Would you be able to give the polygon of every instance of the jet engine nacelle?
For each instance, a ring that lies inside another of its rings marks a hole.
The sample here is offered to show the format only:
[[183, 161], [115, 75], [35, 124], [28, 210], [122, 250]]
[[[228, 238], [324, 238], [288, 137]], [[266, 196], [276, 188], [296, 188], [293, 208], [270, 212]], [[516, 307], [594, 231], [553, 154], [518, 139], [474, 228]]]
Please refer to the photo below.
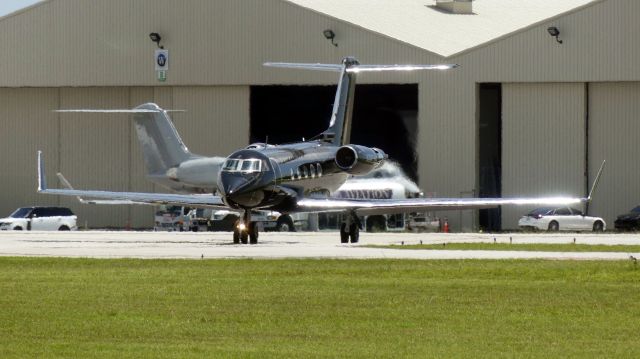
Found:
[[362, 175], [370, 172], [380, 166], [387, 156], [383, 151], [377, 148], [373, 148], [357, 145], [346, 145], [341, 147], [340, 147], [336, 153], [335, 162], [339, 168], [348, 173], [355, 175]]

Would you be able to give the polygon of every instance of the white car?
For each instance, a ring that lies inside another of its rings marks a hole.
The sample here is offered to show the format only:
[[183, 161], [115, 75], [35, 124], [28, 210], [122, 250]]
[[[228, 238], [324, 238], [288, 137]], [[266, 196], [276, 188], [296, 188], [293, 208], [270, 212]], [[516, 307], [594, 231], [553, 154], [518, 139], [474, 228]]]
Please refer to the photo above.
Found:
[[0, 230], [57, 230], [62, 231], [77, 230], [77, 218], [70, 209], [61, 207], [24, 207], [16, 210], [8, 217], [0, 219]]
[[588, 231], [601, 232], [606, 229], [606, 223], [602, 218], [598, 217], [585, 216], [582, 212], [574, 208], [562, 207], [543, 207], [534, 210], [519, 220], [518, 225], [523, 229], [555, 231], [563, 230], [566, 231]]

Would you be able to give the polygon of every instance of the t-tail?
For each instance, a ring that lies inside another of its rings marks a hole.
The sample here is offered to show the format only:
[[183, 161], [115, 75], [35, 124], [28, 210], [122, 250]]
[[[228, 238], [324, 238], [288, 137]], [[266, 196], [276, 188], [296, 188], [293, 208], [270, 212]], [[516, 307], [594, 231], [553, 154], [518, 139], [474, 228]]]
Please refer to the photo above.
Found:
[[173, 124], [169, 116], [168, 111], [163, 109], [154, 103], [145, 103], [133, 109], [84, 109], [58, 110], [54, 112], [67, 113], [88, 113], [111, 114], [125, 114], [134, 116], [135, 126], [141, 148], [143, 152], [146, 167], [148, 175], [159, 175], [187, 160], [195, 158], [200, 156], [191, 154], [180, 137]]
[[337, 146], [342, 146], [350, 143], [351, 130], [356, 79], [357, 74], [363, 72], [398, 71], [431, 70], [446, 70], [459, 66], [455, 64], [429, 65], [362, 65], [353, 57], [346, 57], [342, 60], [342, 64], [316, 64], [294, 63], [282, 63], [268, 62], [264, 64], [265, 66], [285, 68], [302, 69], [325, 71], [340, 72], [340, 76], [338, 84], [328, 129], [321, 134], [322, 139]]
[[177, 167], [185, 161], [199, 157], [191, 153], [186, 146], [175, 128], [167, 112], [154, 103], [147, 103], [137, 107], [133, 110], [151, 110], [148, 112], [135, 112], [134, 117], [135, 127], [144, 158], [145, 165], [149, 175], [165, 175], [169, 169]]
[[140, 146], [143, 154], [147, 178], [152, 181], [173, 190], [184, 192], [198, 192], [202, 193], [214, 191], [217, 185], [217, 175], [224, 158], [220, 157], [205, 157], [191, 153], [184, 143], [177, 131], [170, 117], [168, 112], [178, 112], [173, 110], [165, 110], [154, 103], [145, 103], [133, 109], [96, 110], [90, 109], [68, 110], [59, 110], [55, 112], [70, 113], [97, 113], [133, 115], [134, 123]]

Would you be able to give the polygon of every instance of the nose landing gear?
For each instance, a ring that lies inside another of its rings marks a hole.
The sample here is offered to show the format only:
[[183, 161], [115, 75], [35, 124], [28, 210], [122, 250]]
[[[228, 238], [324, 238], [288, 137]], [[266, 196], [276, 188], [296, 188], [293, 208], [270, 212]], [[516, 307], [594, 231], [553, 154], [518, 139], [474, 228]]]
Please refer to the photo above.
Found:
[[233, 243], [236, 244], [258, 244], [259, 229], [257, 223], [251, 221], [251, 214], [250, 210], [245, 210], [244, 214], [242, 219], [238, 220], [234, 226], [233, 237]]

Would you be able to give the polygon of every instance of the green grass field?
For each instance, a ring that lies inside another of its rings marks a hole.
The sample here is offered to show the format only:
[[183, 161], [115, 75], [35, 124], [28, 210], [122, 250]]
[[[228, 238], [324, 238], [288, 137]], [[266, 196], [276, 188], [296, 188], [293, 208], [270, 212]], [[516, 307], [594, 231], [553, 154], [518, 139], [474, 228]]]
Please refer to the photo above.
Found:
[[508, 243], [447, 243], [443, 244], [405, 245], [389, 245], [381, 246], [371, 245], [366, 247], [381, 248], [423, 250], [487, 250], [510, 251], [535, 251], [558, 252], [612, 252], [635, 253], [640, 253], [640, 245], [593, 245], [565, 243], [516, 243], [512, 244]]
[[483, 358], [516, 357], [637, 357], [640, 352], [640, 270], [627, 261], [587, 262], [559, 261], [408, 261], [386, 260], [109, 260], [28, 258], [0, 258], [0, 357], [89, 357], [148, 358], [223, 357], [339, 357], [343, 358], [402, 357]]

